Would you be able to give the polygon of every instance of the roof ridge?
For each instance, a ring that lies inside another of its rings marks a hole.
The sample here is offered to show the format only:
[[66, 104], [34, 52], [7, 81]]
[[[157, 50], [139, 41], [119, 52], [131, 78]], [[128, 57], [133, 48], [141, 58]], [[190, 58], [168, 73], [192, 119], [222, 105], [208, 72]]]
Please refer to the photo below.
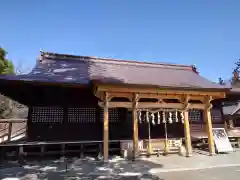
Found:
[[194, 71], [195, 66], [191, 65], [174, 64], [170, 63], [166, 63], [150, 62], [142, 61], [130, 60], [126, 60], [110, 58], [106, 58], [90, 56], [84, 56], [74, 55], [64, 54], [49, 52], [45, 52], [41, 51], [41, 54], [40, 59], [43, 59], [43, 57], [53, 59], [57, 58], [55, 57], [62, 59], [69, 58], [73, 60], [88, 60], [105, 63], [123, 64], [134, 65], [139, 65], [151, 67], [171, 67], [176, 69], [189, 70]]

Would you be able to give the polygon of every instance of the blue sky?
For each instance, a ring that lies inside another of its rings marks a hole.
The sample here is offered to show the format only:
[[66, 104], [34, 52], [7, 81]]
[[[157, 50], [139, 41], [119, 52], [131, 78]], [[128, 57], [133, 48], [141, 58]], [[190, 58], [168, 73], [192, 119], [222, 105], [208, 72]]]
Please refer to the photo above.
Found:
[[17, 65], [24, 69], [28, 69], [34, 66], [36, 59], [39, 55], [39, 50], [62, 53], [106, 57], [110, 57], [114, 58], [156, 62], [166, 62], [184, 64], [188, 65], [195, 64], [202, 75], [216, 82], [219, 76], [226, 78], [230, 77], [235, 63], [240, 57], [240, 1], [206, 0], [197, 1], [159, 0], [72, 0], [65, 1], [49, 0], [26, 0], [22, 1], [14, 0], [1, 1], [1, 6], [0, 15], [1, 19], [0, 32], [0, 45], [4, 47], [9, 53], [8, 57]]

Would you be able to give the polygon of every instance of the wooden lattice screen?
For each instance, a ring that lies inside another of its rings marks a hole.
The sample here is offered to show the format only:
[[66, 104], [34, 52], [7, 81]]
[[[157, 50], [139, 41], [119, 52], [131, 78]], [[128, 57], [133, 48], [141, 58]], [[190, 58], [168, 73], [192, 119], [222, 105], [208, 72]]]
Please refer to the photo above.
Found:
[[[120, 113], [118, 109], [116, 108], [112, 108], [108, 110], [109, 112], [109, 122], [111, 123], [115, 123], [120, 121]], [[104, 111], [102, 107], [100, 110], [100, 121], [103, 122], [104, 115]]]
[[96, 121], [96, 108], [68, 108], [68, 123], [95, 123]]
[[32, 123], [63, 123], [64, 117], [64, 109], [60, 107], [33, 107], [31, 117]]
[[202, 111], [197, 109], [190, 109], [189, 112], [189, 121], [193, 123], [198, 123], [203, 122], [202, 113]]
[[222, 114], [220, 110], [221, 109], [212, 109], [211, 112], [212, 119], [212, 123], [219, 123], [223, 122]]
[[[204, 121], [203, 115], [203, 111], [201, 110], [196, 109], [192, 109], [190, 110], [189, 111], [189, 118], [190, 122], [195, 123], [203, 123]], [[221, 123], [223, 121], [221, 111], [218, 109], [212, 109], [211, 112], [212, 122], [215, 123]]]

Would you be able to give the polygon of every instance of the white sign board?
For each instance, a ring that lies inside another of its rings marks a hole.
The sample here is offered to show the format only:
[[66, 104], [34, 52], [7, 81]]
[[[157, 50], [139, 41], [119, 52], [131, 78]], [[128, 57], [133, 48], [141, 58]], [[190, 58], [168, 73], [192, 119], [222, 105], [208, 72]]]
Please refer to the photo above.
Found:
[[217, 152], [233, 152], [233, 149], [231, 144], [228, 138], [228, 136], [224, 128], [213, 128], [212, 130], [213, 132], [214, 140], [216, 147]]

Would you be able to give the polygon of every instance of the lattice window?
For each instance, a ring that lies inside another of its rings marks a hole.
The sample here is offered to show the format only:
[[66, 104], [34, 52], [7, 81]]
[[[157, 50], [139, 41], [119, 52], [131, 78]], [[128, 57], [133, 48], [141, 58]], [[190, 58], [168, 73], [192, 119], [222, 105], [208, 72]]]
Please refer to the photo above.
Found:
[[189, 110], [189, 118], [190, 122], [201, 122], [202, 120], [201, 110], [196, 109], [193, 109]]
[[109, 121], [115, 123], [113, 122], [118, 122], [119, 121], [119, 117], [120, 115], [118, 109], [114, 108], [115, 109], [108, 109], [110, 110], [109, 113]]
[[222, 119], [222, 115], [220, 110], [218, 109], [212, 109], [211, 112], [212, 122], [219, 122], [224, 121]]
[[96, 108], [68, 108], [68, 122], [71, 123], [94, 123], [96, 120]]
[[64, 112], [63, 108], [59, 107], [33, 107], [32, 110], [31, 118], [33, 123], [62, 123], [64, 118]]
[[[109, 122], [113, 123], [118, 122], [119, 122], [120, 117], [120, 113], [118, 109], [116, 108], [110, 108], [112, 109], [108, 109], [109, 115]], [[100, 119], [102, 123], [103, 121], [104, 115], [104, 111], [101, 107], [100, 112]]]
[[103, 122], [104, 114], [104, 109], [102, 108], [100, 108], [100, 122]]

